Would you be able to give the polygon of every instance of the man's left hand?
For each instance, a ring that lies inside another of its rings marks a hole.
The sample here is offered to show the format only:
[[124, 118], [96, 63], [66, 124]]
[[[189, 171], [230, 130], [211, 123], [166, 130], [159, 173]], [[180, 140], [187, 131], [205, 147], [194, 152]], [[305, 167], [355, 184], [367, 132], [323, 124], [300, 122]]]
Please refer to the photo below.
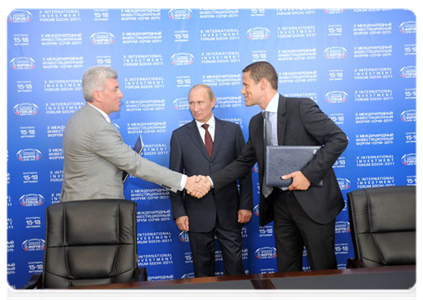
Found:
[[290, 191], [295, 190], [307, 190], [310, 186], [310, 181], [305, 177], [301, 171], [297, 171], [283, 176], [281, 178], [284, 180], [291, 178], [293, 179], [293, 180], [291, 184], [288, 188]]
[[238, 222], [241, 223], [245, 223], [249, 222], [252, 216], [252, 212], [250, 210], [240, 209], [238, 212]]

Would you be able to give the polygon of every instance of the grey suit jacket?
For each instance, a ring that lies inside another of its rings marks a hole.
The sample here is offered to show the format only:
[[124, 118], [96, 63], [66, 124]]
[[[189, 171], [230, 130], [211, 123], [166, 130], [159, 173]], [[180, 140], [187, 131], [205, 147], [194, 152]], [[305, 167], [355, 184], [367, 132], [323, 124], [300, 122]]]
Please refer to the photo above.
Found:
[[182, 175], [143, 158], [124, 143], [120, 134], [112, 124], [107, 122], [101, 113], [87, 103], [87, 104], [74, 114], [67, 123], [63, 136], [64, 167], [61, 202], [110, 198], [124, 199], [122, 177], [122, 169], [132, 175], [160, 185], [176, 192], [180, 187]]
[[[221, 120], [215, 118], [216, 122], [213, 153], [210, 159], [196, 124], [195, 120], [177, 129], [172, 133], [170, 157], [170, 168], [175, 171], [184, 172], [188, 175], [209, 175], [223, 168], [237, 158], [244, 146], [245, 142], [240, 126], [234, 123]], [[228, 230], [236, 229], [238, 225], [237, 220], [239, 209], [253, 210], [252, 182], [251, 171], [246, 174], [234, 179], [224, 188], [218, 191], [211, 191], [201, 199], [197, 199], [181, 192], [171, 194], [172, 211], [174, 219], [183, 216], [189, 216], [190, 232], [211, 232], [215, 227], [217, 215], [222, 227]], [[239, 193], [236, 181], [239, 177], [240, 187]]]

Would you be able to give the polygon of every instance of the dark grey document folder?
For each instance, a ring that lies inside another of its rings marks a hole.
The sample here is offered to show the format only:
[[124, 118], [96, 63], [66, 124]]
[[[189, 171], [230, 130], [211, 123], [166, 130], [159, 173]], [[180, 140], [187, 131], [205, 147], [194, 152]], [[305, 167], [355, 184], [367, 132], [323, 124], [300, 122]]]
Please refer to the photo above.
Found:
[[[300, 171], [304, 167], [315, 157], [321, 146], [266, 146], [265, 182], [267, 186], [283, 187], [287, 187], [292, 183], [292, 179], [282, 180], [281, 176], [289, 174], [296, 171]], [[323, 182], [321, 181], [317, 186], [322, 186]]]
[[[140, 135], [137, 140], [133, 148], [133, 150], [139, 154], [141, 154], [141, 153], [143, 149], [143, 145], [142, 136]], [[125, 171], [123, 171], [122, 181], [125, 182], [127, 178], [130, 175]]]

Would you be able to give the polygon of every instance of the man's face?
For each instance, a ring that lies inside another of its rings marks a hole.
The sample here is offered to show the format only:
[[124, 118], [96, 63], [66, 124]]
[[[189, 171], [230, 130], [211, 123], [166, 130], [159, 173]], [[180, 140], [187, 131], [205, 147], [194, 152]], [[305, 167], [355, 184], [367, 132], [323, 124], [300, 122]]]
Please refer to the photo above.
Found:
[[106, 85], [104, 91], [98, 91], [99, 95], [99, 98], [101, 101], [102, 110], [109, 115], [113, 112], [116, 112], [120, 110], [121, 100], [122, 97], [123, 99], [123, 95], [119, 88], [119, 84], [117, 80], [115, 79], [109, 78], [106, 83]]
[[206, 123], [210, 119], [212, 115], [212, 110], [215, 105], [216, 99], [210, 99], [208, 94], [206, 88], [201, 87], [197, 87], [190, 91], [188, 99], [189, 103], [189, 107], [194, 119], [202, 123]]
[[244, 96], [245, 100], [245, 105], [248, 106], [258, 105], [260, 104], [262, 92], [260, 86], [260, 81], [259, 83], [255, 83], [253, 79], [252, 79], [250, 75], [250, 71], [243, 73], [242, 81], [243, 87], [240, 93]]

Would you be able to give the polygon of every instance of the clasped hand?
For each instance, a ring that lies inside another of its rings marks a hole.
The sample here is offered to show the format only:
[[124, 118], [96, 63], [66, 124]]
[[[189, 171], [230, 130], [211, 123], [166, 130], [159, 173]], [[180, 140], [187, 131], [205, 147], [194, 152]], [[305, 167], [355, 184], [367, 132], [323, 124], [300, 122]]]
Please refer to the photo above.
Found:
[[297, 171], [283, 176], [281, 178], [284, 180], [291, 178], [293, 179], [293, 180], [291, 184], [288, 188], [290, 191], [295, 190], [307, 190], [310, 186], [310, 181], [305, 177], [301, 171]]
[[206, 195], [209, 191], [211, 187], [211, 183], [209, 179], [207, 177], [200, 175], [196, 175], [187, 178], [187, 183], [186, 181], [185, 189], [189, 195], [190, 195], [197, 198], [201, 198]]

